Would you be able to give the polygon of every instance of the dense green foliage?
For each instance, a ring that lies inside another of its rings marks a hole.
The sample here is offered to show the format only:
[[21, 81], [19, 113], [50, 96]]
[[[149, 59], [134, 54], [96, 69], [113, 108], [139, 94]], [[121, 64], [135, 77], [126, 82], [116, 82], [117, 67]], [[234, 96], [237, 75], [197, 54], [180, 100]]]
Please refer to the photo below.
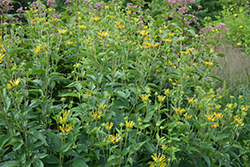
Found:
[[124, 6], [122, 1], [99, 2], [79, 0], [73, 2], [69, 1], [66, 5], [65, 10], [58, 15], [56, 9], [44, 6], [39, 2], [25, 11], [22, 15], [27, 21], [27, 25], [19, 22], [1, 24], [0, 63], [0, 152], [0, 167], [18, 166], [47, 167], [124, 166], [143, 167], [141, 166], [162, 167], [205, 166], [209, 167], [228, 166], [249, 166], [249, 139], [242, 137], [240, 132], [247, 132], [244, 128], [250, 125], [245, 124], [249, 117], [247, 97], [241, 95], [228, 97], [226, 85], [218, 89], [212, 89], [217, 80], [212, 71], [218, 65], [216, 58], [226, 56], [215, 51], [220, 44], [220, 39], [229, 33], [226, 26], [220, 23], [204, 29], [200, 33], [195, 31], [194, 27], [198, 25], [197, 18], [190, 14], [192, 1], [188, 4], [171, 3], [155, 0], [149, 4], [138, 1]]

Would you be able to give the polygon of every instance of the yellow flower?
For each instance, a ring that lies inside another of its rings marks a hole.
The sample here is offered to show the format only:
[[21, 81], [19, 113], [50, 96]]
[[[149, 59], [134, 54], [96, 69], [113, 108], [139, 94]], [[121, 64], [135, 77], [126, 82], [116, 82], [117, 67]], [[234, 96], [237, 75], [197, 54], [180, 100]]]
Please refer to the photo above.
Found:
[[41, 49], [41, 45], [37, 46], [34, 50], [34, 52], [39, 53]]
[[144, 29], [147, 29], [149, 27], [147, 26], [143, 26]]
[[64, 34], [67, 30], [68, 29], [61, 29], [63, 30], [58, 29], [57, 30], [60, 34]]
[[111, 142], [113, 142], [113, 144], [117, 142], [122, 138], [120, 137], [116, 134], [116, 136], [114, 135], [109, 135], [108, 140]]
[[100, 33], [98, 31], [98, 34], [102, 37], [106, 37], [109, 33], [107, 30], [106, 32]]
[[86, 29], [86, 26], [84, 25], [78, 25], [78, 28], [82, 28]]
[[64, 117], [60, 116], [60, 119], [61, 123], [65, 123], [67, 118], [68, 117]]
[[243, 98], [242, 97], [242, 95], [239, 95], [239, 99]]
[[161, 155], [161, 153], [157, 153], [159, 154], [155, 153], [152, 155], [151, 156], [155, 163], [156, 162], [164, 162], [166, 159], [164, 154]]
[[14, 70], [18, 69], [17, 68], [16, 64], [11, 68]]
[[243, 27], [243, 26], [242, 25], [237, 28], [240, 29]]
[[102, 110], [108, 105], [101, 104], [100, 105], [98, 104], [97, 104], [97, 107]]
[[127, 10], [129, 11], [126, 11], [127, 14], [131, 14], [131, 10]]
[[13, 88], [12, 87], [11, 84], [7, 83], [8, 90], [9, 89]]
[[96, 112], [92, 112], [93, 117], [97, 119], [101, 117], [103, 115], [101, 110], [100, 112], [98, 111], [94, 111]]
[[167, 96], [158, 95], [157, 98], [158, 96], [158, 100], [162, 102], [166, 97]]
[[210, 53], [214, 53], [214, 49], [210, 49]]
[[138, 18], [134, 18], [134, 21], [137, 22], [140, 20]]
[[86, 38], [86, 42], [88, 42], [88, 43], [92, 41], [90, 36], [87, 40]]
[[219, 125], [219, 123], [214, 123], [214, 124], [210, 126], [213, 128], [217, 128]]
[[93, 18], [91, 17], [92, 22], [93, 21], [98, 21], [100, 18], [96, 16], [96, 17]]
[[0, 62], [1, 64], [3, 60], [2, 60], [5, 55], [4, 54], [0, 54]]
[[169, 87], [168, 89], [165, 89], [164, 92], [166, 96], [170, 91]]
[[184, 37], [179, 37], [179, 40], [182, 41], [184, 40]]
[[1, 50], [2, 53], [5, 53], [6, 51], [3, 47]]
[[90, 98], [92, 94], [91, 92], [86, 92], [85, 94], [87, 98]]
[[227, 106], [228, 108], [232, 108], [233, 104], [229, 104], [228, 102]]
[[63, 110], [62, 112], [63, 116], [67, 118], [70, 112], [70, 110], [66, 111], [68, 110]]
[[221, 108], [221, 105], [217, 104], [219, 105], [215, 104], [215, 108], [217, 109]]
[[65, 133], [69, 132], [69, 131], [73, 130], [73, 127], [68, 125], [65, 126], [64, 124], [61, 126], [59, 126], [60, 130]]
[[240, 43], [239, 41], [237, 44], [238, 46], [242, 44]]
[[193, 103], [195, 103], [198, 99], [191, 98], [187, 98], [188, 102], [192, 104]]
[[248, 110], [250, 106], [246, 105], [245, 107], [243, 106], [241, 107], [244, 112]]
[[140, 96], [143, 101], [147, 101], [149, 96], [151, 95], [147, 95], [143, 94], [144, 95], [140, 95]]
[[169, 33], [170, 36], [174, 36], [176, 34], [172, 33]]
[[162, 149], [165, 150], [169, 149], [169, 146], [167, 145], [162, 145]]
[[217, 119], [221, 119], [224, 115], [221, 113], [214, 113], [214, 115], [215, 115]]
[[234, 14], [235, 18], [237, 15], [238, 14]]
[[203, 61], [204, 63], [205, 64], [209, 66], [211, 65], [215, 65], [214, 64], [213, 62]]
[[132, 128], [133, 127], [135, 123], [132, 121], [130, 121], [126, 120], [126, 127], [128, 128]]
[[214, 114], [210, 113], [207, 115], [206, 114], [207, 119], [211, 122], [215, 121], [216, 118]]
[[238, 128], [238, 125], [244, 126], [242, 125], [244, 125], [243, 120], [243, 119], [237, 116], [234, 116], [235, 123], [236, 121], [238, 123], [237, 126]]
[[13, 86], [17, 86], [21, 80], [20, 79], [20, 78], [17, 79], [12, 82], [13, 81], [9, 81]]
[[111, 121], [111, 123], [107, 122], [105, 125], [105, 127], [108, 131], [109, 130], [112, 128], [113, 124]]
[[141, 35], [145, 36], [150, 32], [148, 31], [143, 30], [139, 32]]
[[181, 109], [180, 107], [177, 108], [173, 107], [173, 110], [177, 113], [181, 113], [185, 111], [185, 109]]
[[105, 6], [105, 9], [108, 9], [109, 7], [110, 6]]
[[187, 113], [185, 113], [184, 116], [187, 120], [188, 119], [192, 117], [193, 116]]

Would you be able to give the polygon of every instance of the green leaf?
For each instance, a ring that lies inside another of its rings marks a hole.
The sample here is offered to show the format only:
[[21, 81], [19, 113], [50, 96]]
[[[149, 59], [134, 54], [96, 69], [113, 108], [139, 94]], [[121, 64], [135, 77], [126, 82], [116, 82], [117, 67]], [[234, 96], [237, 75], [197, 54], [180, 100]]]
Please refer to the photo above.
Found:
[[44, 167], [44, 165], [42, 161], [40, 159], [36, 158], [34, 160], [33, 167]]
[[223, 134], [217, 137], [215, 137], [215, 140], [216, 142], [224, 139], [229, 137], [231, 135], [229, 134], [223, 133]]
[[59, 160], [56, 156], [52, 155], [50, 155], [46, 157], [43, 159], [44, 164], [45, 163], [50, 164], [55, 164], [53, 165], [58, 164], [59, 164]]
[[208, 156], [204, 154], [201, 152], [198, 153], [202, 156], [200, 157], [203, 157], [207, 163], [208, 167], [211, 167], [211, 162]]
[[76, 161], [75, 159], [72, 165], [72, 167], [87, 167], [89, 166], [85, 163], [86, 162], [81, 159], [77, 159]]
[[72, 142], [70, 141], [64, 144], [63, 145], [62, 151], [63, 153], [67, 152], [70, 148], [72, 144]]
[[38, 139], [40, 139], [47, 147], [48, 145], [45, 139], [44, 134], [43, 134], [40, 132], [35, 130], [31, 132], [27, 132], [33, 135]]
[[79, 98], [78, 94], [76, 93], [67, 93], [60, 96], [63, 97], [69, 97], [67, 96], [71, 97], [75, 97]]
[[19, 166], [19, 162], [17, 161], [9, 161], [1, 163], [0, 162], [0, 166], [3, 167], [15, 167]]
[[126, 99], [127, 99], [127, 98], [124, 92], [120, 91], [117, 91], [117, 94], [122, 97]]
[[10, 137], [6, 135], [2, 135], [0, 139], [0, 148], [1, 150], [4, 146], [6, 142], [9, 142], [7, 141], [11, 138]]

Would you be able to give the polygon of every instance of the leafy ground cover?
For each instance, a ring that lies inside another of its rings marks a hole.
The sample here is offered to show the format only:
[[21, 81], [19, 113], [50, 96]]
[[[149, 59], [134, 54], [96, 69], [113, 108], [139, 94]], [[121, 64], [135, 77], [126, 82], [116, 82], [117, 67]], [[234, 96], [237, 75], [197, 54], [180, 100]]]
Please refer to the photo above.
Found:
[[[194, 15], [188, 14], [189, 7], [195, 0], [177, 1], [163, 1], [158, 9], [152, 8], [153, 12], [144, 8], [145, 2], [138, 1], [122, 6], [122, 1], [99, 2], [95, 1], [80, 0], [74, 2], [66, 1], [66, 11], [58, 14], [54, 7], [54, 1], [50, 1], [45, 5], [38, 1], [30, 5], [29, 10], [19, 10], [21, 16], [27, 20], [27, 25], [19, 22], [7, 22], [7, 19], [13, 20], [13, 15], [2, 14], [1, 35], [0, 78], [0, 107], [1, 111], [0, 118], [0, 148], [1, 167], [18, 166], [71, 166], [76, 167], [81, 166], [149, 166], [153, 167], [176, 166], [249, 166], [249, 139], [242, 137], [241, 133], [244, 129], [249, 107], [246, 102], [246, 98], [242, 94], [228, 97], [226, 84], [218, 89], [213, 89], [218, 78], [214, 74], [213, 68], [220, 66], [216, 58], [226, 56], [218, 52], [217, 47], [221, 46], [220, 39], [230, 31], [223, 22], [203, 28], [198, 34], [193, 27], [199, 23]], [[10, 1], [2, 1], [6, 8], [11, 6]], [[148, 5], [157, 4], [157, 0]], [[150, 13], [157, 14], [152, 17]]]

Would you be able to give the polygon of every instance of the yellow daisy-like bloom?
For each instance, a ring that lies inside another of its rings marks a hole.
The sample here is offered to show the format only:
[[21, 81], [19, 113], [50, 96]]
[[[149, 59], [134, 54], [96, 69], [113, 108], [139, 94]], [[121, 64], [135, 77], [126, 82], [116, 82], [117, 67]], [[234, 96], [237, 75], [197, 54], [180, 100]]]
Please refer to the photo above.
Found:
[[96, 112], [92, 112], [93, 117], [97, 119], [101, 117], [103, 115], [101, 110], [100, 112], [98, 111], [94, 111]]
[[221, 108], [221, 105], [217, 104], [215, 104], [215, 108], [217, 109]]
[[143, 101], [147, 101], [149, 96], [151, 95], [147, 95], [143, 94], [144, 95], [140, 95], [140, 96]]
[[96, 17], [93, 18], [91, 17], [92, 22], [93, 21], [98, 21], [100, 18], [96, 16]]
[[97, 104], [97, 107], [102, 110], [108, 105], [105, 104], [99, 104], [101, 105]]
[[171, 89], [165, 89], [164, 92], [165, 95], [169, 94], [170, 90]]
[[147, 46], [143, 46], [139, 45], [139, 46], [141, 49], [145, 49], [149, 47]]
[[57, 30], [60, 34], [64, 34], [67, 30], [68, 29], [61, 29], [63, 30], [58, 29]]
[[228, 102], [227, 106], [228, 108], [232, 108], [233, 104], [229, 104]]
[[40, 45], [38, 46], [34, 49], [33, 48], [34, 52], [39, 53], [41, 49], [41, 46]]
[[143, 30], [139, 32], [141, 35], [145, 36], [150, 32], [148, 31]]
[[195, 103], [198, 99], [191, 98], [187, 98], [188, 102], [192, 104], [193, 103]]
[[236, 121], [237, 123], [236, 127], [237, 126], [238, 128], [239, 125], [243, 126], [244, 125], [243, 120], [243, 119], [238, 116], [234, 116], [235, 123]]
[[184, 37], [179, 37], [179, 40], [182, 41], [184, 40]]
[[65, 123], [67, 118], [68, 117], [64, 117], [60, 116], [60, 119], [61, 123]]
[[237, 43], [238, 46], [242, 44], [241, 43]]
[[237, 28], [240, 29], [243, 27], [243, 26], [242, 25]]
[[109, 33], [107, 30], [106, 32], [100, 33], [98, 31], [98, 35], [100, 35], [102, 37], [106, 37]]
[[185, 111], [185, 109], [181, 109], [180, 107], [177, 108], [173, 107], [173, 109], [176, 113], [180, 114], [178, 113], [181, 113]]
[[171, 42], [173, 40], [171, 39], [164, 39], [165, 42]]
[[248, 110], [250, 106], [246, 105], [245, 107], [243, 106], [241, 106], [241, 107], [244, 112]]
[[126, 127], [128, 128], [132, 128], [133, 127], [135, 123], [132, 121], [130, 121], [126, 120]]
[[134, 21], [137, 22], [140, 20], [138, 18], [134, 18]]
[[159, 154], [155, 153], [152, 155], [151, 156], [155, 163], [156, 162], [162, 162], [166, 160], [166, 158], [164, 154], [161, 155], [161, 153], [157, 153]]
[[6, 51], [3, 47], [1, 50], [2, 53], [5, 53]]
[[84, 25], [78, 25], [78, 28], [82, 28], [86, 29], [86, 26]]
[[189, 119], [193, 116], [187, 113], [185, 113], [184, 116], [186, 119]]
[[162, 145], [162, 149], [165, 150], [169, 149], [169, 146], [167, 145]]
[[11, 68], [14, 70], [18, 69], [17, 68], [16, 64]]
[[117, 135], [109, 135], [108, 139], [111, 143], [112, 141], [114, 145], [116, 143], [122, 138], [120, 137], [116, 134]]
[[174, 36], [176, 34], [172, 33], [169, 33], [170, 36]]
[[105, 125], [105, 127], [108, 131], [109, 130], [113, 127], [113, 123], [111, 122], [112, 123], [107, 122]]
[[152, 48], [159, 46], [159, 44], [157, 43], [153, 44], [153, 43], [146, 42], [145, 44]]
[[210, 65], [214, 65], [214, 63], [213, 62], [203, 61], [204, 64], [210, 66]]
[[166, 96], [158, 95], [157, 98], [158, 96], [158, 100], [162, 102], [163, 101], [165, 101], [163, 100], [167, 97]]
[[0, 63], [2, 63], [3, 59], [3, 58], [5, 55], [4, 54], [0, 54]]
[[129, 10], [127, 11], [125, 12], [130, 15], [131, 14], [131, 10]]
[[214, 114], [210, 113], [207, 115], [206, 114], [207, 119], [211, 122], [215, 121], [216, 118]]
[[13, 88], [12, 87], [11, 84], [7, 83], [8, 90], [9, 89]]
[[210, 126], [213, 128], [217, 128], [219, 125], [219, 123], [214, 123], [214, 124]]
[[18, 85], [21, 80], [20, 78], [17, 79], [12, 82], [13, 81], [8, 81], [14, 86], [18, 86]]
[[215, 115], [217, 119], [219, 119], [223, 118], [224, 115], [221, 113], [214, 113], [214, 115]]
[[235, 18], [237, 15], [238, 14], [234, 14]]
[[68, 125], [65, 126], [64, 124], [61, 126], [59, 126], [60, 130], [65, 133], [69, 132], [69, 131], [73, 130], [73, 127]]
[[87, 98], [90, 98], [92, 94], [91, 92], [86, 92], [85, 94]]

